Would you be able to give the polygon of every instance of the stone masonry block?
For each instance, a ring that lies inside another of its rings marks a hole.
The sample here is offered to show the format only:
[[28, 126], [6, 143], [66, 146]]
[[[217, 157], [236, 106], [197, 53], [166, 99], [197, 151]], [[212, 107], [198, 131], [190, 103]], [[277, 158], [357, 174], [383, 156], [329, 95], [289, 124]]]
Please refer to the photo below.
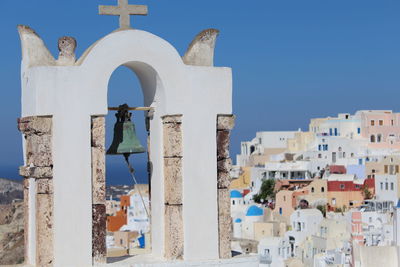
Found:
[[217, 168], [218, 172], [227, 172], [229, 173], [231, 171], [232, 167], [232, 161], [229, 157], [228, 159], [219, 160], [217, 163]]
[[105, 168], [105, 149], [97, 147], [92, 147], [92, 200], [93, 204], [105, 204], [106, 193]]
[[36, 183], [37, 191], [38, 194], [53, 194], [53, 179], [51, 178], [45, 178], [41, 179], [36, 179]]
[[51, 134], [52, 130], [52, 117], [36, 116], [30, 116], [32, 117], [27, 117], [19, 118], [18, 121], [18, 129], [23, 133], [27, 135], [31, 135], [34, 134], [36, 135]]
[[230, 135], [230, 131], [228, 130], [220, 130], [222, 131], [217, 131], [217, 160], [221, 160], [224, 159], [229, 158], [229, 153]]
[[47, 167], [52, 166], [53, 162], [52, 161], [52, 144], [51, 135], [45, 134], [40, 136], [38, 135], [30, 135], [26, 136], [26, 150], [27, 164], [28, 166], [32, 164], [37, 167]]
[[182, 157], [182, 150], [183, 152], [182, 143], [182, 137], [181, 124], [167, 123], [164, 126], [163, 140], [164, 142], [164, 157]]
[[218, 189], [218, 215], [221, 216], [229, 216], [231, 215], [230, 208], [230, 189]]
[[175, 123], [173, 124], [179, 123], [177, 124], [182, 123], [182, 115], [180, 114], [176, 114], [178, 115], [166, 115], [162, 117], [163, 122], [164, 124], [167, 123]]
[[53, 250], [53, 194], [37, 194], [36, 197], [36, 221], [37, 219], [36, 226], [36, 238], [37, 242], [36, 251], [36, 266], [52, 266], [54, 261]]
[[167, 260], [171, 260], [182, 259], [184, 251], [183, 223], [182, 210], [182, 205], [165, 205], [165, 255], [164, 255]]
[[219, 189], [229, 188], [231, 183], [231, 177], [229, 172], [226, 172], [218, 171], [217, 176], [217, 184]]
[[31, 178], [49, 178], [53, 176], [53, 172], [51, 167], [37, 167], [21, 166], [19, 169], [19, 173], [22, 177]]
[[92, 147], [96, 147], [105, 148], [105, 119], [102, 115], [98, 117], [92, 117], [91, 126], [92, 127], [91, 132], [91, 139]]
[[235, 116], [233, 115], [218, 115], [217, 118], [217, 130], [232, 130], [235, 124]]
[[165, 204], [182, 204], [182, 182], [183, 184], [182, 177], [182, 158], [164, 158], [164, 168], [165, 190]]
[[231, 215], [220, 215], [219, 218], [219, 223], [218, 227], [219, 231], [219, 255], [221, 259], [231, 258], [231, 236], [232, 220], [230, 216]]
[[92, 255], [94, 264], [106, 264], [106, 206], [103, 204], [92, 205]]

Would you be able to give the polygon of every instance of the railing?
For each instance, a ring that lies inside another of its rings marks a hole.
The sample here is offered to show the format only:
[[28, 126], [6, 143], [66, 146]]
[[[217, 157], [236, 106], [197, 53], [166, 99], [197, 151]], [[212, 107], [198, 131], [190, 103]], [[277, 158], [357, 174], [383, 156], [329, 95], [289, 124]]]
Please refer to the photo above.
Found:
[[270, 264], [272, 263], [272, 259], [270, 255], [260, 255], [260, 263], [263, 264]]

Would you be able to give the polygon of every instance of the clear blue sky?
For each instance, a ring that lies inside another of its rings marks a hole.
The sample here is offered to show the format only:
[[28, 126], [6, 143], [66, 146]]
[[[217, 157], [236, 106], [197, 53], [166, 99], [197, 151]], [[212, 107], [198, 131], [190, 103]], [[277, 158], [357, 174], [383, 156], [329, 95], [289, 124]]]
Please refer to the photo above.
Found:
[[[149, 31], [168, 40], [182, 55], [193, 38], [201, 29], [213, 27], [221, 31], [216, 47], [215, 66], [232, 66], [234, 83], [234, 112], [237, 116], [237, 124], [232, 137], [232, 156], [239, 152], [240, 141], [250, 139], [260, 130], [292, 130], [306, 127], [310, 118], [333, 115], [339, 112], [353, 112], [359, 109], [392, 109], [399, 112], [400, 98], [400, 1], [340, 0], [331, 1], [311, 0], [278, 0], [238, 1], [234, 0], [166, 1], [130, 0], [131, 4], [148, 4], [149, 16], [133, 17], [133, 25], [137, 28]], [[74, 36], [78, 42], [77, 57], [94, 42], [117, 27], [118, 21], [116, 17], [97, 15], [97, 5], [102, 4], [114, 4], [117, 0], [43, 0], [37, 1], [1, 0], [0, 33], [1, 38], [0, 45], [0, 122], [1, 128], [0, 151], [0, 177], [18, 178], [16, 168], [22, 164], [21, 139], [16, 126], [16, 119], [20, 113], [20, 66], [21, 54], [16, 24], [28, 24], [39, 33], [53, 54], [57, 55], [57, 38], [64, 35]], [[115, 72], [109, 84], [113, 92], [110, 96], [110, 104], [116, 105], [126, 101], [131, 105], [141, 105], [139, 89], [132, 90], [132, 83], [137, 85], [136, 77], [121, 67]], [[108, 160], [108, 169], [121, 169], [121, 173], [126, 173], [118, 158]], [[143, 125], [138, 120], [139, 131], [143, 132]], [[142, 166], [137, 174], [143, 177], [144, 173]], [[144, 157], [136, 164], [143, 166]], [[107, 139], [110, 139], [111, 131], [109, 126]], [[107, 125], [112, 127], [112, 116]], [[142, 114], [135, 114], [140, 119]]]

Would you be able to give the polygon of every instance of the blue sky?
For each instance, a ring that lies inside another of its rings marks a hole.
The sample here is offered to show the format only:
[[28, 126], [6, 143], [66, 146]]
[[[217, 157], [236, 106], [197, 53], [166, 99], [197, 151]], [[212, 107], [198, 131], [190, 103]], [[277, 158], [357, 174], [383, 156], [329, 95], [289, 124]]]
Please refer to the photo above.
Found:
[[[306, 129], [310, 118], [332, 115], [341, 112], [353, 112], [359, 109], [391, 109], [398, 111], [400, 92], [400, 1], [342, 0], [329, 1], [311, 0], [259, 0], [255, 1], [217, 0], [185, 1], [181, 0], [155, 1], [142, 0], [136, 1], [130, 0], [131, 4], [148, 4], [150, 14], [146, 17], [139, 16], [132, 19], [134, 27], [151, 32], [167, 40], [182, 54], [195, 35], [203, 29], [212, 27], [220, 30], [215, 56], [215, 66], [232, 66], [234, 87], [234, 112], [237, 116], [237, 124], [232, 137], [232, 155], [238, 154], [240, 141], [250, 139], [260, 130], [285, 130]], [[74, 36], [78, 42], [77, 56], [98, 39], [114, 30], [118, 24], [117, 17], [97, 15], [97, 5], [102, 4], [114, 4], [117, 0], [43, 0], [37, 1], [1, 0], [0, 33], [0, 123], [1, 127], [0, 150], [0, 177], [18, 178], [16, 168], [22, 164], [21, 139], [16, 127], [16, 119], [20, 113], [20, 66], [21, 54], [16, 24], [26, 24], [36, 30], [53, 54], [57, 55], [57, 41], [60, 36], [67, 35]], [[126, 101], [131, 105], [142, 105], [140, 92], [136, 77], [126, 69], [118, 68], [110, 81], [110, 104], [115, 105]], [[129, 182], [120, 160], [114, 157], [108, 160], [108, 169], [116, 178], [115, 182]], [[143, 181], [145, 156], [137, 158], [138, 174]], [[141, 138], [144, 140], [142, 114], [135, 114]], [[113, 119], [109, 116], [108, 140], [110, 138]]]

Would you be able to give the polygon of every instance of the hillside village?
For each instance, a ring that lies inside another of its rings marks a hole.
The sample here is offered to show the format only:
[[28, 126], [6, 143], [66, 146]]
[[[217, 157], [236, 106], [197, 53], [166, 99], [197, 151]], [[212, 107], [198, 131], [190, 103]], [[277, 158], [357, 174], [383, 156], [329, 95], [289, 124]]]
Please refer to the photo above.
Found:
[[[394, 113], [389, 110], [362, 110], [353, 114], [340, 114], [336, 117], [310, 119], [309, 131], [257, 132], [255, 139], [241, 143], [241, 150], [231, 171], [232, 178], [230, 189], [232, 229], [233, 234], [231, 244], [233, 254], [259, 254], [261, 266], [375, 266], [383, 262], [387, 266], [397, 266], [399, 262], [398, 253], [400, 238], [399, 170], [400, 160], [400, 113]], [[149, 230], [148, 221], [141, 225], [135, 224], [134, 214], [146, 215], [137, 191], [133, 191], [117, 200], [107, 200], [108, 227], [109, 233], [107, 245], [110, 251], [117, 251], [134, 254], [145, 250], [145, 235]], [[386, 257], [379, 257], [384, 252]], [[146, 190], [146, 202], [148, 197]]]
[[[343, 266], [376, 266], [384, 261], [385, 266], [398, 266], [398, 247], [400, 240], [400, 230], [398, 202], [399, 197], [400, 131], [400, 114], [387, 110], [361, 110], [352, 115], [347, 113], [332, 117], [310, 119], [309, 131], [257, 132], [255, 139], [241, 143], [241, 154], [237, 156], [237, 163], [233, 168], [234, 178], [231, 185], [231, 211], [233, 222], [233, 249], [243, 253], [258, 253], [261, 257], [261, 263], [271, 266], [280, 266], [291, 263], [301, 266], [326, 266], [332, 264]], [[272, 188], [265, 198], [260, 198], [259, 194], [268, 189], [268, 183]], [[383, 248], [386, 256], [380, 258]], [[371, 265], [359, 265], [367, 262]]]

